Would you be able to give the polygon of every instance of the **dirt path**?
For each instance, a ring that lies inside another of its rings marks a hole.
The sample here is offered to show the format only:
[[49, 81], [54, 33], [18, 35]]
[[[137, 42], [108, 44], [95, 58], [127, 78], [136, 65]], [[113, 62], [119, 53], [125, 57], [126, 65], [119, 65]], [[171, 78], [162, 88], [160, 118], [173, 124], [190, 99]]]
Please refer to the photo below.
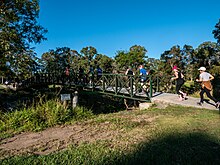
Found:
[[90, 142], [101, 139], [104, 140], [113, 138], [117, 133], [117, 131], [113, 131], [109, 130], [109, 123], [103, 123], [100, 125], [93, 125], [89, 124], [83, 125], [77, 125], [59, 127], [49, 128], [41, 132], [37, 133], [29, 132], [31, 133], [22, 133], [11, 138], [6, 139], [1, 141], [0, 148], [0, 155], [4, 157], [12, 156], [20, 154], [25, 154], [29, 153], [32, 154], [45, 155], [55, 151], [59, 151], [64, 149], [70, 144], [75, 144], [83, 142]]

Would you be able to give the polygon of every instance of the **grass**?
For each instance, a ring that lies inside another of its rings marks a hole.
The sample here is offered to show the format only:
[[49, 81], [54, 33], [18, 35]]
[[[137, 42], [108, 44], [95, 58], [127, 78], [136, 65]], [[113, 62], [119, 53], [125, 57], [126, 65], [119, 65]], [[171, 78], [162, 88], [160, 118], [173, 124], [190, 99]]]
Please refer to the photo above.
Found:
[[11, 112], [3, 113], [0, 114], [0, 139], [5, 139], [3, 138], [9, 137], [24, 131], [40, 131], [46, 129], [44, 128], [52, 127], [56, 125], [58, 125], [70, 123], [75, 121], [79, 121], [83, 119], [89, 118], [93, 116], [93, 113], [89, 110], [83, 107], [76, 107], [75, 109], [65, 108], [64, 107], [60, 101], [53, 99], [55, 100], [48, 100], [48, 101], [44, 103], [41, 100], [38, 104], [28, 108], [25, 108]]
[[4, 85], [1, 85], [0, 83], [0, 90], [3, 89], [5, 89]]
[[[113, 131], [113, 135], [108, 138], [98, 139], [94, 141], [84, 141], [77, 143], [72, 143], [66, 150], [53, 153], [46, 155], [41, 155], [27, 154], [10, 157], [0, 160], [0, 164], [72, 164], [76, 165], [80, 164], [91, 165], [116, 164], [131, 165], [135, 164], [139, 165], [146, 164], [220, 164], [220, 116], [218, 111], [195, 109], [197, 108], [188, 108], [177, 106], [170, 106], [165, 109], [158, 109], [153, 106], [150, 110], [138, 111], [140, 110], [130, 111], [124, 111], [108, 114], [102, 114], [95, 116], [88, 118], [82, 117], [83, 112], [82, 108], [79, 116], [84, 119], [77, 122], [77, 124], [88, 125], [91, 130], [89, 132], [95, 132], [96, 135], [100, 134], [104, 132], [107, 134]], [[14, 131], [19, 130], [19, 127], [14, 129]], [[71, 123], [69, 118], [67, 123]], [[51, 126], [56, 124], [52, 122]]]

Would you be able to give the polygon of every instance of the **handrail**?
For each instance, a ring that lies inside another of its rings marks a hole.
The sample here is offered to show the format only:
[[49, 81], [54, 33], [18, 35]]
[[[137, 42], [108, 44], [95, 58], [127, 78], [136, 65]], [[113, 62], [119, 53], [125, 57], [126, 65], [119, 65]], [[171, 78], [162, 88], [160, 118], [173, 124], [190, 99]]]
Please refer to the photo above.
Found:
[[87, 89], [95, 90], [102, 93], [108, 94], [112, 94], [116, 96], [130, 98], [130, 99], [149, 100], [151, 99], [154, 93], [158, 91], [159, 87], [159, 83], [158, 79], [154, 80], [151, 75], [146, 76], [147, 80], [143, 83], [140, 82], [140, 77], [136, 75], [115, 74], [109, 73], [103, 73], [101, 77], [99, 78], [95, 75], [90, 79], [86, 76], [85, 75], [75, 74], [72, 76], [66, 76], [53, 73], [44, 73], [40, 74], [36, 74], [28, 79], [22, 82], [22, 88], [26, 88], [30, 86], [42, 84], [53, 84], [68, 85], [77, 87], [80, 86]]

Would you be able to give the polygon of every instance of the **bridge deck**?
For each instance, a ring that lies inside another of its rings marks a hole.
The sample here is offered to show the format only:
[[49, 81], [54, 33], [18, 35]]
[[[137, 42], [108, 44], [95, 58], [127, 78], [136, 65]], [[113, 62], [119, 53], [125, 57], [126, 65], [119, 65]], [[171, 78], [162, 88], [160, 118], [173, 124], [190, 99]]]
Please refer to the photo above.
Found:
[[196, 98], [188, 96], [186, 100], [182, 101], [179, 101], [178, 98], [177, 94], [165, 93], [158, 93], [154, 95], [151, 99], [151, 101], [157, 103], [161, 103], [175, 105], [179, 105], [187, 107], [194, 107], [198, 108], [214, 110], [219, 110], [215, 107], [215, 103], [211, 100], [207, 102], [204, 102], [203, 106], [197, 105], [197, 101], [198, 103], [200, 100], [200, 98]]

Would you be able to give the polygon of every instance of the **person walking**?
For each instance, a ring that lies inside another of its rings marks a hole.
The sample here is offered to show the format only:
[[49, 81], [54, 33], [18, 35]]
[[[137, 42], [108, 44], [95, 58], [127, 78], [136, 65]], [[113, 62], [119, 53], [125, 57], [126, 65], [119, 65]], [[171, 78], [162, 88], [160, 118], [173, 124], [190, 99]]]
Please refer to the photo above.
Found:
[[90, 65], [89, 72], [88, 71], [89, 81], [89, 85], [92, 85], [94, 81], [94, 69], [92, 65]]
[[199, 79], [196, 79], [196, 82], [200, 82], [201, 84], [200, 98], [200, 102], [196, 103], [201, 106], [202, 106], [204, 101], [204, 93], [206, 93], [207, 97], [214, 101], [215, 103], [216, 108], [220, 108], [220, 102], [210, 94], [211, 90], [212, 90], [212, 86], [211, 81], [212, 80], [214, 79], [214, 75], [213, 77], [210, 73], [206, 72], [206, 68], [205, 67], [201, 67], [198, 69], [200, 72]]
[[102, 71], [103, 72], [99, 65], [97, 65], [96, 71], [97, 81], [101, 79], [102, 75]]
[[184, 83], [184, 76], [182, 72], [178, 70], [178, 68], [179, 67], [175, 66], [171, 69], [174, 71], [174, 77], [172, 77], [172, 80], [176, 80], [176, 93], [178, 94], [179, 100], [180, 101], [181, 101], [185, 100], [186, 96], [186, 92], [185, 94], [182, 90], [181, 92], [181, 88]]
[[65, 73], [64, 76], [65, 74], [64, 80], [65, 78], [64, 83], [66, 83], [70, 82], [70, 65], [67, 65], [64, 72]]
[[140, 65], [139, 68], [140, 78], [141, 90], [140, 88], [141, 91], [139, 92], [146, 93], [146, 89], [147, 91], [146, 87], [147, 88], [145, 84], [147, 80], [147, 77], [148, 73], [146, 69], [145, 70], [144, 65]]
[[131, 79], [134, 74], [134, 73], [131, 66], [129, 66], [126, 71], [125, 74], [125, 76], [126, 74], [129, 82], [128, 85], [129, 90], [132, 84], [131, 83]]

